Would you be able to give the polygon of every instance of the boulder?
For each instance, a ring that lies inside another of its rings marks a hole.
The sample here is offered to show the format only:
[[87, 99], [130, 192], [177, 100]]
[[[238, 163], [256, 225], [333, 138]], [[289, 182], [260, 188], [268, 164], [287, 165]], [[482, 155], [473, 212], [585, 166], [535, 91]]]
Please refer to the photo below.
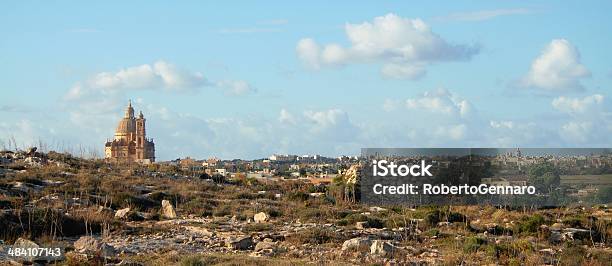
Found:
[[[14, 242], [13, 247], [16, 248], [39, 248], [39, 245], [34, 242], [27, 239], [21, 238], [19, 238]], [[31, 262], [35, 260], [35, 257], [25, 256], [21, 256], [17, 258], [20, 261], [26, 261]]]
[[215, 235], [215, 233], [203, 227], [191, 226], [185, 226], [184, 228], [188, 231], [189, 231], [195, 234], [203, 236], [211, 237]]
[[551, 244], [555, 244], [561, 242], [562, 240], [562, 236], [560, 232], [561, 231], [551, 231], [550, 234], [549, 241]]
[[40, 246], [34, 242], [27, 239], [21, 238], [19, 238], [14, 242], [13, 246], [15, 247], [26, 248], [37, 248]]
[[27, 154], [31, 156], [35, 155], [36, 151], [37, 151], [37, 147], [29, 147], [27, 150]]
[[128, 208], [124, 208], [124, 209], [117, 210], [115, 214], [115, 218], [123, 219], [127, 217], [127, 215], [130, 211], [132, 209]]
[[254, 221], [257, 223], [261, 223], [265, 222], [269, 220], [269, 217], [266, 213], [262, 212], [261, 212], [254, 215]]
[[258, 242], [255, 247], [255, 251], [268, 250], [276, 250], [276, 243], [274, 242], [264, 241], [260, 241], [262, 242]]
[[168, 200], [162, 200], [162, 217], [169, 219], [173, 219], [177, 217], [176, 213], [173, 206], [172, 205]]
[[90, 236], [83, 236], [76, 241], [73, 245], [76, 251], [80, 253], [93, 254], [98, 254], [104, 257], [113, 257], [117, 255], [117, 252], [114, 247], [107, 244], [101, 242], [95, 238]]
[[585, 229], [571, 228], [567, 228], [563, 230], [563, 232], [562, 236], [565, 241], [582, 240], [586, 239], [590, 239], [591, 235], [591, 234], [590, 230]]
[[399, 251], [399, 248], [385, 241], [379, 240], [374, 240], [370, 248], [370, 253], [373, 255], [378, 255], [386, 257], [391, 256]]
[[359, 238], [355, 238], [347, 240], [343, 243], [341, 250], [343, 251], [350, 250], [367, 250], [372, 244], [372, 240], [368, 238], [364, 237], [357, 237]]
[[361, 222], [356, 222], [355, 224], [355, 228], [358, 229], [363, 229], [367, 228], [368, 224], [367, 221], [363, 221]]
[[372, 206], [374, 207], [370, 207], [369, 210], [371, 212], [380, 212], [387, 211], [387, 209], [376, 206]]
[[552, 230], [558, 231], [563, 229], [563, 225], [560, 223], [555, 223], [553, 224], [549, 227], [551, 231]]
[[252, 248], [254, 243], [252, 238], [249, 236], [243, 236], [245, 237], [231, 238], [226, 241], [226, 246], [229, 248], [236, 250], [247, 250]]

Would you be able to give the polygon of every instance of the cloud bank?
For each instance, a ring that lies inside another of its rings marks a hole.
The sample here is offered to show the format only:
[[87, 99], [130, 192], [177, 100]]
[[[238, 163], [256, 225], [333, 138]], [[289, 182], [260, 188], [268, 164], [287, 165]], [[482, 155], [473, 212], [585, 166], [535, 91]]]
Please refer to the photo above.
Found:
[[303, 38], [297, 43], [296, 50], [299, 59], [308, 67], [312, 69], [319, 69], [323, 67], [353, 64], [382, 64], [381, 72], [384, 77], [402, 79], [416, 79], [423, 76], [426, 72], [426, 68], [431, 64], [441, 62], [470, 60], [479, 51], [479, 47], [473, 45], [451, 44], [432, 31], [430, 27], [421, 19], [407, 19], [391, 13], [384, 16], [376, 17], [373, 21], [356, 24], [346, 23], [344, 29], [347, 38], [350, 45], [345, 47], [335, 43], [320, 46], [313, 38]]

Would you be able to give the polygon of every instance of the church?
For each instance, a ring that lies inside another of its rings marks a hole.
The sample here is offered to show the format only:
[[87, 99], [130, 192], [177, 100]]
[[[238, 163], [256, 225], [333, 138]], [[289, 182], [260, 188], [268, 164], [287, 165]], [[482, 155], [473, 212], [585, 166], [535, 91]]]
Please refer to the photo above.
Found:
[[146, 139], [145, 120], [144, 115], [140, 111], [137, 118], [134, 115], [134, 110], [130, 101], [125, 111], [124, 117], [120, 120], [115, 132], [113, 141], [108, 140], [105, 145], [105, 158], [110, 161], [117, 162], [135, 162], [147, 164], [155, 161], [155, 149], [153, 139]]

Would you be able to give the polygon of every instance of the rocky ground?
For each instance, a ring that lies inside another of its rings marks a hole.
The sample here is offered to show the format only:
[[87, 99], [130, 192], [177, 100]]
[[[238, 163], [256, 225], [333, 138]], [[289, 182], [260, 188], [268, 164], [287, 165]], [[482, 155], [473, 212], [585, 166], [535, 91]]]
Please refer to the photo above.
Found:
[[[417, 207], [367, 206], [342, 200], [334, 187], [314, 187], [308, 184], [285, 181], [266, 182], [253, 180], [213, 182], [199, 179], [151, 178], [149, 172], [181, 174], [170, 168], [141, 169], [108, 165], [100, 161], [84, 160], [61, 154], [45, 154], [30, 151], [19, 153], [1, 154], [5, 159], [0, 171], [0, 237], [4, 244], [25, 247], [60, 245], [67, 251], [65, 257], [50, 263], [58, 265], [195, 265], [218, 264], [230, 265], [293, 264], [345, 264], [478, 265], [485, 264], [532, 265], [608, 265], [612, 258], [612, 211], [607, 205], [593, 206], [569, 206], [553, 209], [513, 209], [490, 206]], [[44, 261], [14, 260], [0, 253], [0, 264], [38, 264]]]

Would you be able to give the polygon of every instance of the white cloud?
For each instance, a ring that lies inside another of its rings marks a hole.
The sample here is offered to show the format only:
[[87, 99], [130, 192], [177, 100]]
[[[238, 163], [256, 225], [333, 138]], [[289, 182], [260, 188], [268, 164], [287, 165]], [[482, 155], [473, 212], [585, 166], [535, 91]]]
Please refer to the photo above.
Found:
[[434, 133], [437, 137], [441, 139], [448, 138], [454, 141], [461, 140], [467, 137], [468, 128], [467, 125], [463, 124], [456, 124], [458, 125], [442, 126], [438, 126]]
[[314, 69], [318, 69], [320, 67], [319, 60], [320, 47], [316, 43], [313, 39], [307, 38], [300, 40], [297, 45], [296, 50], [299, 58], [306, 66]]
[[593, 124], [590, 122], [577, 122], [573, 121], [565, 124], [561, 127], [560, 136], [567, 141], [574, 143], [578, 142], [579, 143], [584, 143], [589, 139], [593, 129]]
[[522, 81], [522, 86], [548, 92], [563, 91], [576, 91], [585, 90], [579, 80], [590, 76], [590, 72], [580, 61], [580, 55], [578, 50], [568, 41], [564, 39], [556, 39], [551, 42], [533, 62], [529, 71]]
[[562, 96], [555, 98], [552, 102], [552, 106], [559, 111], [571, 114], [584, 113], [592, 113], [599, 110], [603, 105], [604, 100], [604, 96], [600, 94], [594, 94], [594, 95], [583, 97], [585, 98], [574, 98]]
[[492, 19], [498, 17], [502, 16], [515, 15], [520, 15], [529, 14], [533, 12], [532, 10], [525, 8], [513, 8], [509, 9], [503, 9], [485, 10], [469, 12], [459, 12], [450, 14], [446, 16], [436, 18], [437, 20], [444, 21], [483, 21]]
[[415, 79], [425, 74], [425, 66], [435, 62], [465, 60], [469, 59], [479, 51], [478, 47], [463, 45], [452, 45], [433, 32], [425, 22], [419, 19], [409, 19], [400, 17], [394, 14], [387, 15], [374, 18], [373, 22], [364, 22], [360, 24], [354, 24], [346, 23], [345, 32], [350, 43], [348, 48], [334, 43], [326, 45], [322, 49], [313, 39], [305, 38], [298, 42], [296, 49], [299, 58], [309, 67], [317, 69], [322, 66], [341, 65], [355, 63], [383, 63], [382, 74], [391, 78], [402, 78]]
[[115, 72], [102, 72], [97, 74], [83, 82], [77, 82], [64, 97], [68, 100], [75, 100], [89, 96], [97, 96], [97, 94], [110, 95], [115, 95], [127, 90], [162, 90], [179, 92], [192, 91], [209, 83], [200, 72], [191, 72], [177, 68], [175, 65], [162, 61], [158, 61], [153, 64], [145, 64], [138, 66], [128, 67]]
[[430, 112], [453, 116], [466, 117], [472, 112], [472, 105], [466, 100], [462, 99], [455, 95], [444, 89], [440, 89], [438, 90], [425, 92], [421, 97], [408, 99], [406, 101], [406, 106], [408, 109], [419, 110], [425, 110]]
[[179, 69], [174, 65], [161, 60], [152, 65], [146, 64], [134, 67], [122, 69], [117, 72], [103, 72], [96, 75], [89, 81], [90, 87], [95, 88], [112, 90], [129, 89], [163, 89], [179, 91], [184, 90], [188, 90], [206, 85], [206, 80], [200, 72], [189, 72]]
[[382, 107], [384, 111], [389, 112], [396, 110], [399, 105], [401, 104], [399, 100], [389, 99], [385, 99], [385, 100]]
[[541, 125], [538, 123], [531, 121], [494, 120], [489, 120], [489, 127], [483, 127], [478, 130], [484, 132], [483, 136], [487, 139], [485, 140], [480, 140], [490, 146], [499, 147], [535, 146], [540, 147], [559, 147], [561, 143], [553, 128], [549, 128], [549, 125]]
[[383, 66], [381, 70], [382, 75], [389, 78], [400, 79], [408, 79], [415, 80], [420, 78], [425, 75], [426, 71], [423, 65], [416, 65], [395, 64], [391, 63]]
[[296, 119], [293, 114], [292, 114], [288, 111], [285, 109], [281, 109], [278, 120], [282, 124], [290, 124], [295, 125], [296, 123]]
[[223, 90], [226, 95], [237, 96], [258, 92], [255, 87], [243, 80], [235, 80], [229, 79], [213, 82], [209, 81], [199, 72], [194, 72], [185, 70], [165, 61], [158, 61], [153, 64], [145, 64], [137, 66], [124, 68], [114, 72], [101, 72], [94, 75], [89, 79], [75, 83], [64, 96], [64, 99], [70, 101], [93, 101], [94, 103], [101, 98], [109, 99], [107, 98], [124, 101], [124, 96], [127, 91], [134, 90], [153, 90], [171, 92], [195, 92], [205, 86], [210, 86], [217, 87]]
[[309, 110], [304, 112], [304, 116], [310, 121], [314, 123], [317, 128], [326, 128], [338, 125], [344, 123], [348, 123], [348, 117], [347, 113], [339, 109], [329, 109], [331, 110], [319, 111], [313, 111]]
[[217, 86], [222, 89], [226, 92], [226, 94], [237, 96], [246, 95], [246, 94], [255, 93], [257, 90], [253, 87], [247, 82], [242, 80], [224, 80], [217, 82]]
[[515, 127], [515, 123], [512, 121], [490, 121], [490, 126], [493, 128], [499, 129], [501, 128], [510, 129], [514, 129]]

